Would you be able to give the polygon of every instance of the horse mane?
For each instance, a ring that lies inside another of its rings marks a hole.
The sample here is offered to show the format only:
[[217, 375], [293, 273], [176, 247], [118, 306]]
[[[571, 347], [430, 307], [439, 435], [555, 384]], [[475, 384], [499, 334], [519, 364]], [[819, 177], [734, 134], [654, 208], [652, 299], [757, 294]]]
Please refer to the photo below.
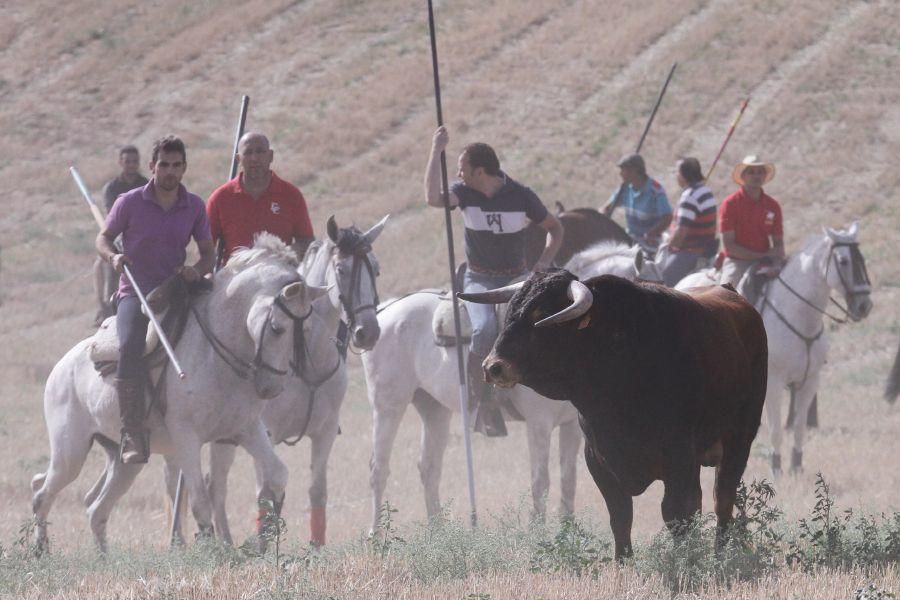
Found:
[[633, 260], [635, 256], [635, 247], [613, 240], [605, 240], [592, 245], [577, 253], [567, 262], [566, 269], [574, 273], [581, 272], [588, 267], [600, 261], [618, 257], [624, 257]]
[[259, 232], [254, 237], [254, 242], [252, 248], [242, 247], [237, 248], [228, 262], [228, 267], [236, 272], [240, 272], [259, 262], [267, 260], [275, 260], [292, 269], [296, 269], [299, 264], [295, 251], [277, 236], [268, 232]]
[[338, 238], [335, 244], [341, 254], [354, 254], [367, 253], [372, 250], [362, 232], [352, 224], [350, 227], [339, 229]]

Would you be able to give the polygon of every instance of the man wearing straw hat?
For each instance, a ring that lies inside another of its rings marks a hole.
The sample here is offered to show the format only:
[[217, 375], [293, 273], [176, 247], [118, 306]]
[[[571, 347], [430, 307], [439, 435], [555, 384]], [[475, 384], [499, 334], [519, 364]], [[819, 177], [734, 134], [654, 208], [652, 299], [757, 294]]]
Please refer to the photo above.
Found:
[[777, 201], [765, 193], [762, 186], [774, 179], [775, 169], [774, 164], [763, 161], [757, 155], [748, 155], [734, 168], [732, 178], [741, 187], [723, 201], [720, 211], [720, 228], [724, 250], [724, 259], [720, 281], [737, 287], [745, 273], [754, 265], [763, 261], [771, 262], [775, 267], [779, 267], [784, 258], [782, 211]]

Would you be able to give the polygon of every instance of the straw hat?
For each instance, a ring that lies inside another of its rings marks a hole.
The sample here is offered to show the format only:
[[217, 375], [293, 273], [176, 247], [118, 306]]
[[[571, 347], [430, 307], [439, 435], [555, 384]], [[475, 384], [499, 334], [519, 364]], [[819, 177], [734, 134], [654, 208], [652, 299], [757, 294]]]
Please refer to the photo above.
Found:
[[742, 173], [748, 167], [765, 167], [766, 171], [766, 176], [762, 184], [767, 183], [773, 179], [775, 175], [775, 167], [773, 163], [768, 163], [763, 161], [756, 155], [747, 155], [734, 169], [732, 175], [733, 181], [738, 185], [743, 185]]

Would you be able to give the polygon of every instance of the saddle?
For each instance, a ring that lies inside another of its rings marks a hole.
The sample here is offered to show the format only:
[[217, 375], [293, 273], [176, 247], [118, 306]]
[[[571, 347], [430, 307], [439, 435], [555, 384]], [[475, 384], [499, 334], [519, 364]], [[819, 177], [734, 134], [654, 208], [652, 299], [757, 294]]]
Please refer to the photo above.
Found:
[[772, 264], [768, 259], [764, 259], [749, 268], [738, 283], [737, 291], [747, 299], [759, 311], [761, 307], [759, 304], [764, 297], [770, 281], [779, 275], [781, 269]]
[[466, 344], [471, 343], [472, 331], [471, 322], [464, 302], [458, 302], [459, 310], [461, 339], [457, 341], [454, 322], [452, 298], [449, 292], [439, 296], [439, 301], [432, 318], [432, 329], [435, 345], [445, 347], [453, 347], [459, 343]]
[[[146, 299], [161, 325], [171, 344], [176, 345], [185, 328], [192, 298], [200, 294], [208, 292], [212, 287], [211, 281], [203, 280], [194, 284], [189, 284], [176, 274], [165, 281], [147, 295]], [[105, 319], [91, 340], [89, 348], [89, 356], [97, 371], [105, 376], [115, 370], [119, 357], [119, 342], [116, 325], [116, 316]], [[147, 330], [143, 357], [148, 368], [158, 366], [164, 362], [157, 359], [161, 346], [158, 333], [152, 325]]]

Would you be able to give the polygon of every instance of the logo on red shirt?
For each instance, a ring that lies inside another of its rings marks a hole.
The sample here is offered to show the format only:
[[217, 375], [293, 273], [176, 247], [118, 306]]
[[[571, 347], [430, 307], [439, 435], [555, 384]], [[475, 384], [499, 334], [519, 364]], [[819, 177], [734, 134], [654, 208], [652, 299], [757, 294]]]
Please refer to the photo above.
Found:
[[279, 214], [280, 212], [280, 205], [276, 202], [272, 202], [270, 206], [271, 212], [274, 214]]

